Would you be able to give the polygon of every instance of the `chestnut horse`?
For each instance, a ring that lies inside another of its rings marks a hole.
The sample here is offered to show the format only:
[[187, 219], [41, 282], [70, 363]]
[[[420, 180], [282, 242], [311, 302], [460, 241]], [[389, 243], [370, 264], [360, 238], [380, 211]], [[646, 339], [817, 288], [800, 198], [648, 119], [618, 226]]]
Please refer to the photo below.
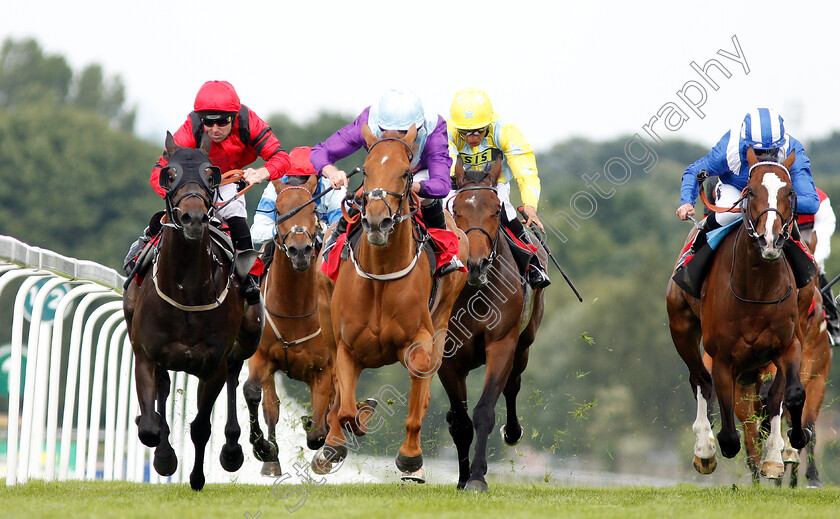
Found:
[[[256, 459], [264, 462], [262, 475], [281, 476], [275, 430], [279, 415], [279, 403], [273, 374], [280, 369], [291, 379], [302, 381], [308, 385], [311, 395], [312, 414], [311, 423], [305, 425], [307, 432], [307, 446], [313, 450], [322, 446], [326, 435], [326, 412], [333, 395], [332, 382], [332, 360], [322, 335], [319, 321], [315, 263], [317, 258], [315, 239], [319, 224], [314, 202], [293, 216], [277, 224], [274, 241], [274, 259], [262, 283], [267, 325], [264, 329], [259, 349], [248, 361], [250, 375], [243, 388], [250, 415], [251, 434], [250, 438]], [[275, 210], [277, 215], [283, 215], [309, 202], [317, 187], [318, 176], [312, 175], [308, 177], [291, 176], [288, 185], [274, 180], [277, 195]], [[261, 396], [264, 392], [263, 409], [268, 435], [266, 440], [258, 422], [257, 409]]]
[[[502, 440], [508, 445], [516, 445], [524, 434], [516, 414], [516, 398], [521, 386], [521, 376], [527, 365], [530, 347], [543, 317], [545, 298], [544, 289], [532, 290], [521, 278], [507, 239], [501, 234], [506, 231], [500, 225], [500, 215], [503, 210], [496, 188], [501, 169], [501, 158], [493, 163], [489, 172], [465, 172], [461, 160], [456, 164], [455, 177], [458, 190], [452, 202], [452, 213], [456, 224], [469, 236], [468, 285], [460, 293], [450, 319], [449, 347], [445, 353], [439, 376], [450, 400], [450, 408], [446, 417], [458, 453], [459, 477], [457, 488], [475, 491], [487, 491], [487, 441], [495, 422], [495, 407], [500, 394], [504, 393], [507, 413], [506, 424], [501, 427]], [[482, 364], [486, 364], [483, 392], [473, 412], [473, 422], [467, 411], [467, 375]], [[474, 458], [470, 466], [469, 450], [473, 439], [474, 427], [476, 441]]]
[[189, 479], [193, 490], [201, 490], [205, 482], [203, 470], [204, 453], [210, 434], [210, 418], [213, 405], [227, 380], [228, 416], [225, 430], [226, 442], [221, 451], [220, 460], [224, 470], [237, 471], [245, 459], [237, 439], [241, 431], [237, 421], [235, 391], [243, 362], [256, 351], [262, 328], [262, 304], [246, 308], [234, 265], [232, 249], [225, 249], [211, 239], [210, 217], [213, 195], [220, 181], [219, 169], [211, 166], [208, 154], [210, 139], [205, 134], [199, 149], [179, 148], [168, 132], [165, 144], [170, 164], [161, 172], [160, 181], [166, 192], [166, 214], [159, 252], [154, 259], [153, 271], [143, 279], [142, 284], [131, 282], [124, 294], [124, 313], [135, 358], [135, 373], [140, 412], [137, 422], [139, 438], [144, 445], [155, 447], [154, 468], [162, 476], [172, 475], [177, 467], [177, 459], [169, 440], [169, 427], [166, 421], [166, 402], [170, 389], [169, 370], [182, 371], [199, 378], [196, 416], [189, 428], [195, 448], [195, 463]]
[[[697, 415], [693, 428], [696, 435], [694, 465], [700, 473], [709, 474], [716, 468], [716, 448], [709, 418], [712, 394], [716, 391], [720, 407], [721, 429], [717, 436], [723, 456], [733, 458], [741, 448], [734, 417], [736, 380], [753, 380], [763, 367], [772, 362], [778, 370], [768, 396], [768, 416], [771, 426], [761, 473], [768, 477], [778, 477], [784, 470], [781, 454], [784, 443], [781, 434], [782, 400], [789, 411], [792, 428], [788, 433], [792, 446], [800, 449], [808, 443], [809, 431], [803, 430], [801, 420], [806, 394], [799, 375], [804, 337], [804, 320], [800, 319], [805, 297], [802, 291], [796, 294], [792, 269], [782, 253], [782, 247], [789, 235], [795, 216], [795, 197], [789, 172], [795, 157], [793, 152], [781, 163], [759, 162], [751, 148], [747, 153], [750, 177], [743, 196], [742, 223], [720, 242], [703, 287], [700, 300], [683, 292], [671, 279], [667, 289], [667, 307], [672, 338], [677, 350], [689, 369], [689, 383], [697, 402]], [[704, 364], [700, 346], [701, 335], [704, 351], [712, 358], [711, 375]]]
[[[812, 301], [799, 318], [805, 320], [805, 339], [803, 343], [800, 376], [805, 387], [806, 399], [802, 417], [803, 427], [810, 431], [810, 442], [803, 448], [806, 460], [806, 488], [822, 488], [815, 457], [816, 423], [824, 397], [832, 356], [822, 305], [823, 296], [820, 292], [817, 277], [801, 291], [803, 302]], [[766, 404], [766, 394], [776, 370], [772, 363], [762, 370], [758, 379], [747, 385], [740, 381], [736, 388], [736, 414], [743, 427], [748, 466], [756, 483], [759, 479], [759, 464], [762, 456], [760, 432], [768, 433], [769, 425], [763, 417], [767, 415]], [[795, 487], [798, 483], [799, 453], [787, 444], [782, 454], [784, 463], [791, 466], [790, 486]], [[810, 242], [810, 249], [815, 250], [816, 234], [809, 240], [806, 232], [802, 232], [803, 241]], [[776, 479], [777, 483], [781, 484], [781, 479]]]
[[[349, 261], [342, 261], [331, 297], [328, 278], [321, 276], [319, 283], [321, 321], [327, 343], [333, 355], [336, 397], [328, 415], [329, 430], [325, 444], [311, 461], [313, 472], [324, 474], [346, 457], [348, 440], [344, 433], [364, 435], [373, 410], [369, 405], [357, 409], [355, 390], [361, 371], [400, 362], [408, 370], [411, 381], [405, 439], [395, 460], [404, 480], [424, 481], [423, 459], [419, 433], [429, 404], [431, 378], [440, 366], [449, 317], [454, 303], [465, 282], [466, 274], [457, 271], [441, 278], [432, 312], [429, 305], [433, 284], [431, 264], [416, 233], [412, 217], [417, 210], [412, 204], [412, 148], [417, 132], [413, 125], [406, 133], [386, 130], [378, 140], [366, 124], [363, 129], [368, 154], [364, 162], [364, 178], [361, 196], [361, 223], [364, 235], [355, 249], [350, 247]], [[459, 235], [460, 255], [463, 262], [466, 236], [459, 233], [448, 216], [448, 225]]]

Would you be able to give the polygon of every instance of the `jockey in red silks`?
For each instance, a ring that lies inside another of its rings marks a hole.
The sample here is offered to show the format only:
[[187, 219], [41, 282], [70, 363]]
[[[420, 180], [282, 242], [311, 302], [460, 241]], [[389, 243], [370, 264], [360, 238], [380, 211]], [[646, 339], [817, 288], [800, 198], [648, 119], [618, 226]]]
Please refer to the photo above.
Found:
[[[211, 164], [220, 168], [222, 173], [237, 169], [244, 169], [243, 179], [249, 185], [280, 178], [287, 172], [290, 166], [290, 159], [266, 122], [247, 106], [242, 104], [233, 86], [225, 81], [208, 81], [202, 85], [195, 98], [194, 109], [173, 136], [178, 146], [197, 148], [200, 144], [203, 134], [207, 134], [211, 141], [209, 156]], [[250, 232], [246, 219], [247, 213], [245, 198], [240, 196], [222, 208], [217, 213], [228, 225], [234, 247], [241, 251], [253, 249]], [[245, 297], [249, 304], [257, 304], [261, 299], [256, 275], [250, 274], [245, 287]], [[161, 196], [165, 196], [165, 192], [159, 185], [160, 170], [169, 164], [165, 153], [152, 170], [150, 182], [154, 190]], [[219, 189], [218, 197], [220, 202], [231, 201], [237, 194], [237, 184], [229, 184]], [[126, 271], [130, 272], [137, 247], [142, 248], [149, 239], [148, 232], [133, 245], [125, 263]], [[258, 157], [266, 161], [259, 169], [248, 168]]]

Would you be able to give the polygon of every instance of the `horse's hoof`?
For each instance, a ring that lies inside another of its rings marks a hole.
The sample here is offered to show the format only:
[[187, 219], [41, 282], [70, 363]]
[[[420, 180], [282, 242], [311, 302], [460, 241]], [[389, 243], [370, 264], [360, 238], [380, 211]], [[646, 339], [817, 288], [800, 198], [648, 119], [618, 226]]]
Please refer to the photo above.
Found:
[[138, 428], [138, 437], [143, 444], [149, 447], [157, 447], [161, 441], [161, 432], [159, 424], [160, 415], [156, 412], [147, 419], [145, 425], [142, 415], [136, 417], [135, 421]]
[[509, 438], [506, 433], [506, 426], [502, 425], [500, 429], [500, 433], [503, 441], [509, 446], [514, 446], [518, 444], [521, 440], [523, 436], [523, 431], [520, 426], [519, 431], [517, 438]]
[[701, 474], [707, 475], [713, 473], [717, 466], [716, 455], [708, 459], [701, 459], [695, 455], [693, 462], [695, 469]]
[[457, 490], [464, 490], [466, 485], [466, 480], [462, 481], [460, 479], [456, 487]]
[[488, 486], [486, 482], [481, 480], [471, 480], [466, 483], [464, 490], [470, 492], [477, 493], [484, 492], [488, 492]]
[[234, 472], [240, 469], [244, 462], [244, 458], [243, 451], [240, 445], [238, 443], [233, 445], [226, 444], [222, 447], [220, 455], [220, 462], [223, 469], [229, 472]]
[[417, 456], [409, 457], [405, 456], [401, 453], [398, 453], [395, 462], [398, 469], [403, 473], [413, 473], [420, 469], [423, 465], [423, 458], [422, 453]]
[[342, 462], [346, 458], [347, 450], [344, 446], [323, 445], [314, 455], [311, 464], [311, 468], [316, 474], [323, 475], [332, 473], [334, 464]]
[[785, 472], [785, 467], [783, 463], [776, 461], [766, 461], [762, 463], [761, 470], [761, 475], [768, 479], [777, 479], [782, 478]]
[[791, 447], [787, 445], [782, 451], [782, 456], [784, 464], [800, 464], [799, 452]]
[[277, 477], [282, 476], [282, 472], [281, 467], [279, 461], [272, 461], [268, 462], [264, 462], [261, 471], [262, 476]]
[[190, 476], [190, 485], [193, 491], [201, 491], [205, 484], [205, 476], [201, 473], [197, 474], [193, 473]]
[[317, 450], [325, 444], [326, 435], [320, 435], [315, 438], [307, 438], [307, 445], [308, 449], [313, 450]]
[[805, 486], [806, 489], [820, 489], [824, 488], [824, 486], [820, 480], [808, 480]]
[[155, 470], [160, 476], [167, 477], [173, 475], [177, 469], [178, 463], [177, 457], [173, 449], [166, 453], [161, 453], [155, 452], [153, 463]]
[[278, 458], [278, 446], [274, 443], [264, 439], [261, 439], [253, 443], [253, 450], [255, 458], [259, 461], [264, 462], [269, 462]]
[[801, 434], [796, 434], [795, 429], [789, 429], [787, 432], [791, 447], [795, 449], [800, 449], [806, 446], [810, 442], [811, 438], [811, 431], [806, 428], [801, 429]]
[[403, 472], [400, 479], [404, 482], [414, 482], [420, 484], [425, 483], [425, 471], [421, 466], [419, 469], [413, 472]]

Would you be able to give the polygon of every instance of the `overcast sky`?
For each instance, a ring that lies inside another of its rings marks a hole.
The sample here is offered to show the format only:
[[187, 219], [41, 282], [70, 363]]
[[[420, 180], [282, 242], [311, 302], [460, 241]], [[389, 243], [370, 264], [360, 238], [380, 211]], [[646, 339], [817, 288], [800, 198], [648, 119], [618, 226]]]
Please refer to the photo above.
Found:
[[[141, 2], [78, 0], [73, 2], [5, 1], [0, 18], [0, 39], [34, 37], [46, 53], [63, 55], [76, 72], [90, 63], [102, 64], [107, 75], [120, 75], [127, 87], [128, 104], [137, 105], [137, 132], [152, 141], [162, 141], [166, 130], [177, 129], [191, 108], [197, 88], [209, 78], [233, 82], [242, 100], [263, 117], [280, 111], [302, 123], [324, 109], [355, 115], [391, 86], [411, 86], [419, 92], [427, 112], [447, 115], [454, 92], [468, 85], [486, 89], [498, 114], [517, 125], [538, 150], [575, 135], [598, 140], [650, 130], [662, 137], [680, 137], [711, 146], [753, 106], [773, 106], [784, 116], [790, 132], [806, 142], [840, 128], [840, 64], [837, 22], [840, 9], [838, 2], [800, 2], [814, 7], [796, 7], [790, 2], [581, 1], [577, 3], [522, 0], [467, 2], [428, 0], [407, 3], [396, 1], [145, 0]], [[702, 69], [710, 62], [707, 81], [691, 67], [693, 61]], [[695, 111], [687, 103], [704, 104]]]

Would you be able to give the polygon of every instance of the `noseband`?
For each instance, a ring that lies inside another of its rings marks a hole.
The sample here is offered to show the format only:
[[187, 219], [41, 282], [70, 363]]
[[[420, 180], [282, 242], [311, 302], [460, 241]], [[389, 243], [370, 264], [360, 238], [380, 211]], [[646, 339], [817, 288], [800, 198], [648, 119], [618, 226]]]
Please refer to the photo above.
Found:
[[[360, 211], [363, 218], [366, 216], [366, 207], [368, 202], [378, 200], [383, 202], [386, 206], [388, 210], [389, 218], [393, 219], [395, 225], [406, 219], [410, 218], [416, 213], [416, 209], [403, 215], [398, 214], [402, 211], [403, 203], [408, 196], [413, 182], [413, 175], [409, 166], [405, 173], [408, 175], [405, 188], [402, 193], [398, 193], [380, 188], [375, 188], [361, 193], [361, 198]], [[396, 141], [405, 146], [408, 152], [408, 159], [410, 164], [414, 157], [412, 147], [401, 139], [394, 137], [387, 137], [376, 141], [372, 144], [368, 150], [368, 155], [377, 144], [388, 141]], [[397, 211], [395, 212], [385, 197], [387, 194], [398, 198], [399, 202], [397, 206]], [[363, 175], [366, 175], [364, 168], [362, 168]]]
[[[499, 234], [498, 230], [495, 236], [491, 236], [489, 232], [484, 228], [480, 226], [473, 226], [464, 230], [465, 235], [474, 230], [481, 232], [487, 237], [491, 245], [491, 252], [488, 259], [491, 264], [496, 258], [498, 254], [498, 242]], [[474, 190], [487, 190], [491, 191], [498, 196], [498, 192], [496, 187], [481, 185], [475, 185], [473, 186], [466, 186], [461, 188], [456, 192], [456, 196], [462, 192]]]
[[[778, 214], [781, 221], [783, 221], [781, 239], [786, 240], [789, 238], [796, 213], [797, 201], [795, 191], [791, 190], [790, 196], [791, 210], [787, 218], [776, 208], [769, 207], [763, 210], [754, 218], [752, 216], [749, 211], [749, 200], [756, 195], [747, 187], [742, 198], [748, 202], [742, 205], [741, 213], [744, 224], [750, 237], [757, 240], [760, 236], [756, 229], [756, 223], [765, 213], [774, 212]], [[751, 175], [754, 168], [761, 165], [767, 165], [779, 167], [787, 173], [789, 178], [791, 178], [790, 173], [784, 165], [776, 162], [765, 161], [754, 164], [750, 167], [749, 174]]]
[[[292, 226], [290, 230], [281, 236], [279, 232], [279, 225], [281, 221], [276, 221], [277, 231], [274, 237], [274, 241], [277, 247], [278, 251], [283, 252], [291, 259], [289, 251], [286, 242], [289, 236], [304, 235], [308, 238], [310, 246], [314, 247], [315, 242], [315, 238], [310, 232], [307, 227], [296, 225]], [[309, 190], [301, 186], [287, 186], [277, 194], [277, 200], [279, 200], [281, 195], [287, 191], [297, 189], [305, 191], [311, 199], [312, 194]], [[279, 220], [281, 216], [278, 211], [278, 220]]]

